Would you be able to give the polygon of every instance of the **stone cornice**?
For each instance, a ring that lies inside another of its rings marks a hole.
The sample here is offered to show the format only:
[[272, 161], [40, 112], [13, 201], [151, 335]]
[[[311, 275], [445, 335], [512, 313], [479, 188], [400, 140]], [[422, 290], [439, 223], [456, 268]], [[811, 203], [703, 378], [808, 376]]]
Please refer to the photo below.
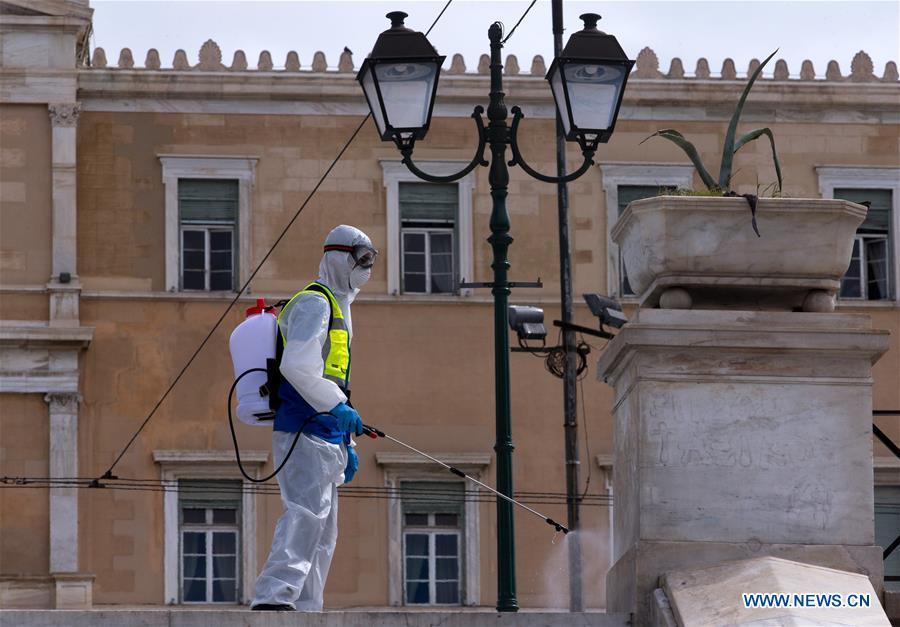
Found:
[[[153, 461], [161, 465], [211, 463], [232, 464], [237, 460], [233, 450], [211, 450], [159, 449], [153, 451]], [[270, 452], [263, 450], [246, 450], [241, 452], [241, 459], [244, 464], [251, 464], [260, 465], [266, 463]]]
[[73, 16], [38, 16], [4, 15], [0, 25], [0, 31], [48, 30], [78, 33], [84, 30], [90, 24], [90, 19]]
[[[641, 309], [610, 343], [598, 361], [597, 380], [605, 381], [608, 374], [617, 370], [639, 348], [650, 351], [677, 348], [685, 352], [731, 350], [761, 353], [775, 351], [783, 355], [815, 354], [820, 357], [834, 356], [871, 359], [872, 364], [888, 350], [890, 331], [872, 329], [872, 321], [868, 315], [851, 314], [756, 311], [730, 311], [694, 310], [680, 312], [658, 309]], [[758, 324], [766, 324], [765, 333], [760, 332]], [[864, 376], [859, 379], [865, 384], [867, 380]]]
[[[429, 461], [414, 453], [381, 451], [376, 453], [376, 462], [379, 466], [396, 469], [424, 466], [434, 467], [434, 463]], [[466, 467], [480, 470], [491, 464], [492, 456], [487, 453], [434, 453], [433, 456], [443, 462], [456, 467]]]
[[26, 17], [30, 19], [39, 19], [43, 20], [65, 18], [70, 18], [90, 20], [93, 10], [86, 1], [60, 0], [3, 0], [4, 8], [4, 20], [15, 17]]
[[2, 324], [0, 328], [0, 346], [42, 346], [54, 348], [86, 348], [93, 339], [94, 327], [59, 327], [37, 326], [17, 326]]
[[[277, 113], [280, 104], [286, 113], [307, 113], [290, 107], [322, 107], [321, 111], [311, 109], [308, 113], [357, 115], [367, 112], [359, 86], [353, 74], [338, 72], [221, 72], [153, 70], [83, 69], [78, 71], [78, 100], [86, 101], [87, 110], [105, 110], [109, 103], [127, 101], [129, 106], [141, 111], [140, 102], [165, 100], [177, 109], [179, 102], [202, 101], [212, 109], [220, 108], [239, 113], [242, 107], [267, 106]], [[900, 95], [900, 83], [780, 80], [762, 80], [757, 82], [745, 110], [745, 118], [749, 120], [757, 113], [793, 121], [799, 116], [815, 117], [816, 112], [837, 110], [858, 117], [859, 121], [900, 122], [895, 105]], [[626, 91], [622, 119], [630, 118], [628, 108], [665, 107], [696, 107], [703, 110], [702, 119], [728, 118], [744, 84], [742, 80], [679, 78], [632, 78]], [[489, 77], [480, 75], [442, 75], [436, 103], [436, 115], [469, 116], [473, 106], [484, 101], [489, 89]], [[543, 78], [536, 76], [507, 76], [504, 82], [508, 102], [522, 105], [531, 116], [548, 117], [553, 113], [551, 93]]]

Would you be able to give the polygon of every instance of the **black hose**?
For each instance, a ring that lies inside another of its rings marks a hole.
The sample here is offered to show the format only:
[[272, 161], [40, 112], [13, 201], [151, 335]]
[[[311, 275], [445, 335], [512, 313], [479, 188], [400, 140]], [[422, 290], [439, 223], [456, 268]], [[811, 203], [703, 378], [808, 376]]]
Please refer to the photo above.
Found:
[[234, 426], [231, 406], [234, 392], [239, 381], [245, 376], [253, 372], [268, 372], [263, 368], [253, 368], [244, 372], [236, 378], [229, 391], [227, 408], [228, 412], [229, 424], [234, 448], [239, 469], [244, 478], [253, 483], [261, 483], [266, 482], [273, 478], [281, 471], [293, 452], [305, 428], [310, 421], [318, 416], [325, 415], [329, 415], [336, 418], [331, 412], [318, 412], [306, 418], [301, 427], [297, 432], [289, 450], [280, 465], [269, 475], [263, 478], [259, 479], [250, 476], [246, 471], [242, 464], [235, 430]]

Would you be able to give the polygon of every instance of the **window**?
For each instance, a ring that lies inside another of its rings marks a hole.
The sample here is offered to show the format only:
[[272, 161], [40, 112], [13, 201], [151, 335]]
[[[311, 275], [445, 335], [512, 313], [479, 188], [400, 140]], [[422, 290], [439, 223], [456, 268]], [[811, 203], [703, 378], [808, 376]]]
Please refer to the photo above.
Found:
[[399, 183], [399, 205], [400, 209], [403, 293], [451, 294], [456, 291], [456, 254], [454, 245], [459, 201], [458, 185], [453, 184]]
[[898, 297], [898, 279], [900, 275], [900, 254], [897, 237], [900, 232], [900, 168], [875, 166], [869, 167], [827, 166], [816, 166], [819, 184], [819, 192], [822, 198], [840, 198], [855, 202], [868, 201], [870, 205], [866, 218], [858, 229], [853, 246], [850, 265], [841, 283], [839, 297], [847, 304], [854, 303], [895, 301]]
[[[889, 486], [883, 485], [875, 487], [875, 545], [880, 546], [885, 549], [900, 536], [900, 486]], [[898, 546], [884, 562], [885, 589], [900, 591], [900, 546]]]
[[464, 513], [465, 487], [462, 482], [402, 482], [404, 582], [404, 604], [409, 605], [462, 605], [463, 542], [462, 521]]
[[237, 224], [238, 184], [237, 180], [181, 179], [178, 183], [179, 220], [181, 233], [181, 290], [223, 291], [235, 289], [235, 245]]
[[221, 480], [178, 480], [180, 520], [180, 559], [181, 603], [237, 603], [240, 598], [238, 565], [240, 552], [239, 514], [242, 491], [241, 481]]
[[854, 242], [850, 265], [841, 283], [840, 297], [868, 300], [886, 300], [892, 298], [891, 289], [894, 282], [892, 275], [892, 256], [897, 253], [893, 250], [891, 233], [892, 189], [864, 189], [834, 188], [834, 197], [857, 202], [870, 202], [868, 213], [864, 222], [858, 229]]
[[620, 215], [631, 201], [659, 195], [665, 190], [692, 187], [694, 170], [692, 165], [656, 164], [601, 164], [602, 184], [605, 192], [607, 233], [606, 237], [607, 253], [607, 292], [619, 298], [635, 296], [627, 280], [618, 246], [612, 240], [610, 234]]
[[[447, 478], [446, 472], [412, 453], [381, 451], [376, 453], [376, 463], [384, 469], [385, 484], [390, 490], [387, 511], [388, 548], [386, 557], [388, 565], [388, 593], [390, 606], [406, 605], [411, 583], [413, 604], [427, 593], [429, 605], [451, 594], [450, 590], [459, 588], [458, 599], [453, 605], [478, 606], [481, 600], [480, 515], [478, 500], [465, 500], [465, 483]], [[481, 453], [436, 453], [436, 457], [479, 480], [491, 463], [492, 455]], [[457, 544], [458, 584], [453, 584], [454, 578], [446, 574], [453, 556], [446, 543], [454, 541], [435, 539], [433, 548], [431, 535], [454, 535], [458, 537]], [[413, 562], [407, 571], [406, 533], [414, 536], [429, 535], [426, 548], [421, 540], [411, 539], [409, 558], [428, 560], [427, 571], [421, 573], [422, 562]]]
[[230, 291], [237, 289], [242, 278], [250, 275], [251, 198], [257, 160], [253, 157], [235, 157], [160, 155], [165, 189], [165, 289], [170, 292], [183, 291], [189, 292]]
[[[472, 190], [474, 175], [470, 174], [451, 184], [435, 184], [422, 182], [400, 162], [381, 162], [386, 190], [387, 228], [386, 256], [387, 268], [387, 292], [392, 295], [468, 295], [470, 291], [456, 288], [462, 280], [473, 280], [472, 227]], [[437, 175], [451, 174], [466, 164], [434, 161], [418, 164], [424, 170]]]
[[[233, 450], [153, 450], [153, 459], [160, 467], [160, 477], [167, 489], [163, 496], [164, 550], [163, 570], [164, 582], [164, 603], [169, 604], [207, 602], [194, 600], [202, 594], [213, 603], [224, 603], [231, 586], [225, 579], [234, 579], [235, 602], [249, 603], [252, 598], [257, 571], [257, 500], [263, 498], [254, 490], [248, 489], [252, 484], [244, 482], [234, 464]], [[266, 450], [241, 450], [242, 461], [251, 476], [258, 478], [271, 453]], [[231, 555], [236, 555], [233, 577], [231, 573]], [[233, 536], [235, 549], [231, 550], [229, 536]], [[199, 583], [189, 581], [187, 589], [184, 580], [203, 580]], [[185, 564], [185, 557], [194, 557]]]

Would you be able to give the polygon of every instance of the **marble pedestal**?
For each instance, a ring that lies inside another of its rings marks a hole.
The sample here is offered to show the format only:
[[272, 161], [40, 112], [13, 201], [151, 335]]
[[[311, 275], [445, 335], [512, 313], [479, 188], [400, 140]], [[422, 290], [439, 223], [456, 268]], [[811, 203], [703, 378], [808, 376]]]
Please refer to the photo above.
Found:
[[887, 349], [888, 332], [872, 330], [868, 316], [846, 314], [641, 309], [609, 345], [598, 365], [599, 377], [615, 388], [614, 565], [607, 578], [608, 611], [634, 611], [636, 624], [646, 624], [651, 594], [663, 573], [743, 558], [767, 555], [869, 575], [876, 590], [882, 589], [881, 549], [874, 546], [873, 499], [871, 367]]

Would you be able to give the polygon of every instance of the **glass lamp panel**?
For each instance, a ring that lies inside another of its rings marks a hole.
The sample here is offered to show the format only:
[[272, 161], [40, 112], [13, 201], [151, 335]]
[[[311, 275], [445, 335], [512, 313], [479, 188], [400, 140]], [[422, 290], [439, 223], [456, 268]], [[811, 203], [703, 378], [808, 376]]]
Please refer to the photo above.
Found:
[[582, 131], [609, 129], [613, 124], [621, 87], [626, 77], [625, 70], [622, 66], [591, 63], [571, 62], [564, 65], [565, 83], [572, 110], [572, 116], [575, 127]]
[[383, 136], [385, 131], [385, 122], [373, 77], [372, 65], [368, 65], [365, 74], [363, 75], [362, 86], [368, 103], [373, 115], [379, 135]]
[[397, 129], [418, 129], [426, 127], [429, 121], [430, 108], [437, 75], [437, 62], [388, 62], [376, 64], [374, 71], [384, 103], [388, 124]]
[[554, 69], [553, 73], [550, 78], [550, 82], [551, 88], [562, 123], [565, 134], [568, 136], [570, 132], [570, 121], [566, 99], [565, 90], [562, 79], [562, 73], [558, 64]]

